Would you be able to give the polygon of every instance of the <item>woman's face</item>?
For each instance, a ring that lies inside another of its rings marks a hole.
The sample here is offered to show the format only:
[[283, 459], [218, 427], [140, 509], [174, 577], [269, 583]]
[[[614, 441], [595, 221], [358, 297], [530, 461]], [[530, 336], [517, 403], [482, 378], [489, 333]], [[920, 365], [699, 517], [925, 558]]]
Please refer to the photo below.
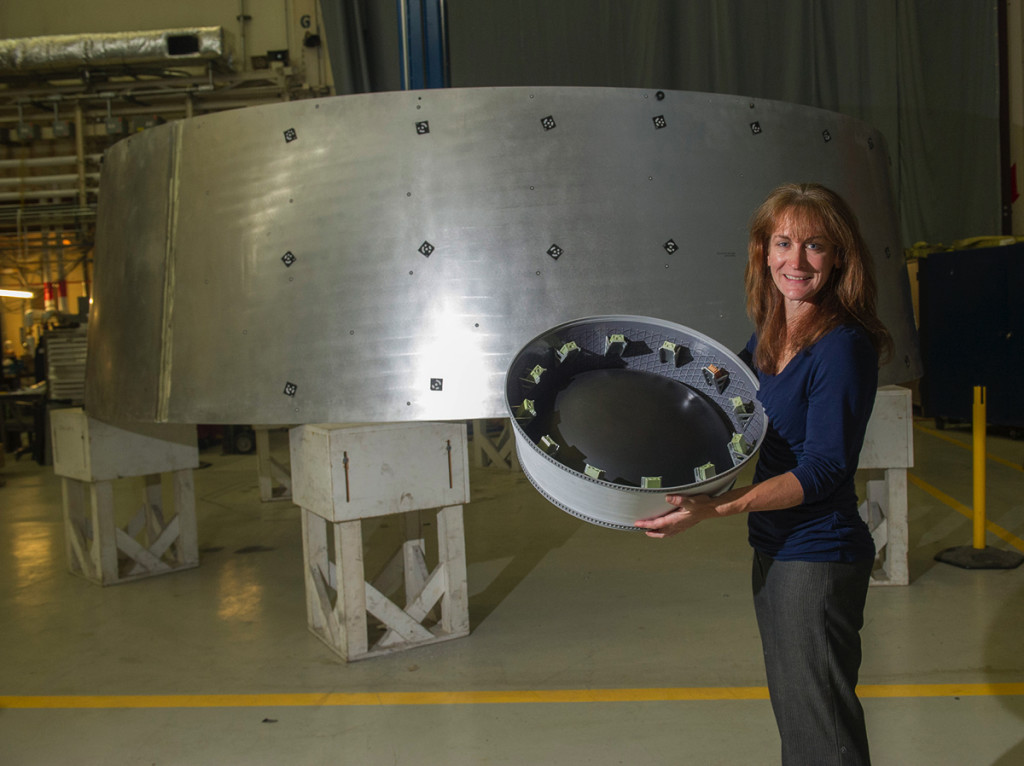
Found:
[[800, 310], [805, 303], [812, 302], [826, 284], [832, 272], [839, 263], [834, 244], [829, 240], [820, 226], [799, 213], [790, 213], [781, 215], [769, 238], [767, 263], [774, 283], [785, 299], [787, 314], [793, 310]]

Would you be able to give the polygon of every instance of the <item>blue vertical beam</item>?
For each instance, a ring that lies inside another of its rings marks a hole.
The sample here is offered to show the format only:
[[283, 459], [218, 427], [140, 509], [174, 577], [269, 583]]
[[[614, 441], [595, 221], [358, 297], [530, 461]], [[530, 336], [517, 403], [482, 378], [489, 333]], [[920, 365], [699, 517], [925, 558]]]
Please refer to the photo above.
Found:
[[400, 46], [402, 88], [407, 89], [439, 88], [448, 86], [448, 63], [444, 0], [397, 0]]
[[447, 46], [444, 7], [445, 0], [422, 0], [425, 44], [424, 59], [425, 79], [427, 88], [441, 88], [448, 86], [447, 69]]

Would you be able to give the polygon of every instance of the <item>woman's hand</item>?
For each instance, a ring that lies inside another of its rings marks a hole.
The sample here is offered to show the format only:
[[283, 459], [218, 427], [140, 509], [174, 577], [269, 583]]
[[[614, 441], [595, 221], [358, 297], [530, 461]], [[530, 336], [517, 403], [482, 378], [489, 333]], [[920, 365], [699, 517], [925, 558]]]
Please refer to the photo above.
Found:
[[661, 538], [673, 536], [689, 529], [704, 520], [718, 515], [716, 504], [710, 496], [706, 495], [685, 496], [679, 495], [668, 495], [665, 500], [675, 507], [659, 516], [641, 520], [635, 522], [636, 527], [646, 530], [646, 536], [654, 538]]

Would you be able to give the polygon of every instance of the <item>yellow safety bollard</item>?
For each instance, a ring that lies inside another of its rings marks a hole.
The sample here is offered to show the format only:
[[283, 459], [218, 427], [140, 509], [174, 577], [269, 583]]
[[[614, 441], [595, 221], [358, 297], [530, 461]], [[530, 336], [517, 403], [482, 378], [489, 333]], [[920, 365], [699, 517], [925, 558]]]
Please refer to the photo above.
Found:
[[986, 387], [975, 385], [972, 418], [973, 453], [973, 545], [948, 548], [936, 554], [935, 560], [965, 569], [1012, 569], [1024, 563], [1024, 556], [1014, 551], [1008, 551], [986, 546], [986, 435], [987, 431], [986, 404]]
[[986, 411], [986, 386], [974, 386], [974, 394], [972, 431], [973, 435], [973, 548], [982, 551], [986, 546], [986, 430], [987, 426]]

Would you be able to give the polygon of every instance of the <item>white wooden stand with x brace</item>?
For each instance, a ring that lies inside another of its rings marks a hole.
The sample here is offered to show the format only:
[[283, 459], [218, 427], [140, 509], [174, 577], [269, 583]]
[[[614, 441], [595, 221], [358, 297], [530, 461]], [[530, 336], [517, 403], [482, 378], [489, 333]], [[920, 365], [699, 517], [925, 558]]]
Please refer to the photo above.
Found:
[[883, 386], [878, 389], [873, 410], [859, 459], [859, 469], [884, 469], [884, 478], [869, 480], [866, 484], [866, 497], [860, 507], [860, 514], [868, 524], [875, 542], [876, 552], [876, 566], [871, 579], [871, 585], [909, 585], [907, 468], [913, 467], [913, 419], [911, 393], [910, 389], [897, 386]]
[[[293, 501], [301, 507], [308, 625], [311, 631], [347, 662], [465, 636], [469, 634], [468, 599], [462, 506], [470, 497], [466, 425], [451, 423], [404, 423], [353, 426], [335, 425], [303, 425], [290, 430]], [[406, 539], [375, 584], [365, 580], [362, 519], [404, 513]], [[436, 565], [428, 572], [426, 547], [418, 521], [418, 512], [436, 508], [437, 546]], [[396, 569], [404, 569], [404, 607], [395, 603], [376, 586]], [[385, 633], [371, 643], [367, 614], [383, 622]]]
[[[70, 571], [103, 586], [199, 566], [194, 489], [192, 472], [199, 464], [195, 425], [123, 424], [116, 426], [88, 417], [81, 408], [53, 410], [50, 415], [54, 471], [62, 480], [66, 556]], [[114, 481], [143, 478], [142, 504], [125, 524], [118, 523], [114, 497]], [[161, 477], [168, 473], [172, 484], [173, 514], [165, 514]]]

